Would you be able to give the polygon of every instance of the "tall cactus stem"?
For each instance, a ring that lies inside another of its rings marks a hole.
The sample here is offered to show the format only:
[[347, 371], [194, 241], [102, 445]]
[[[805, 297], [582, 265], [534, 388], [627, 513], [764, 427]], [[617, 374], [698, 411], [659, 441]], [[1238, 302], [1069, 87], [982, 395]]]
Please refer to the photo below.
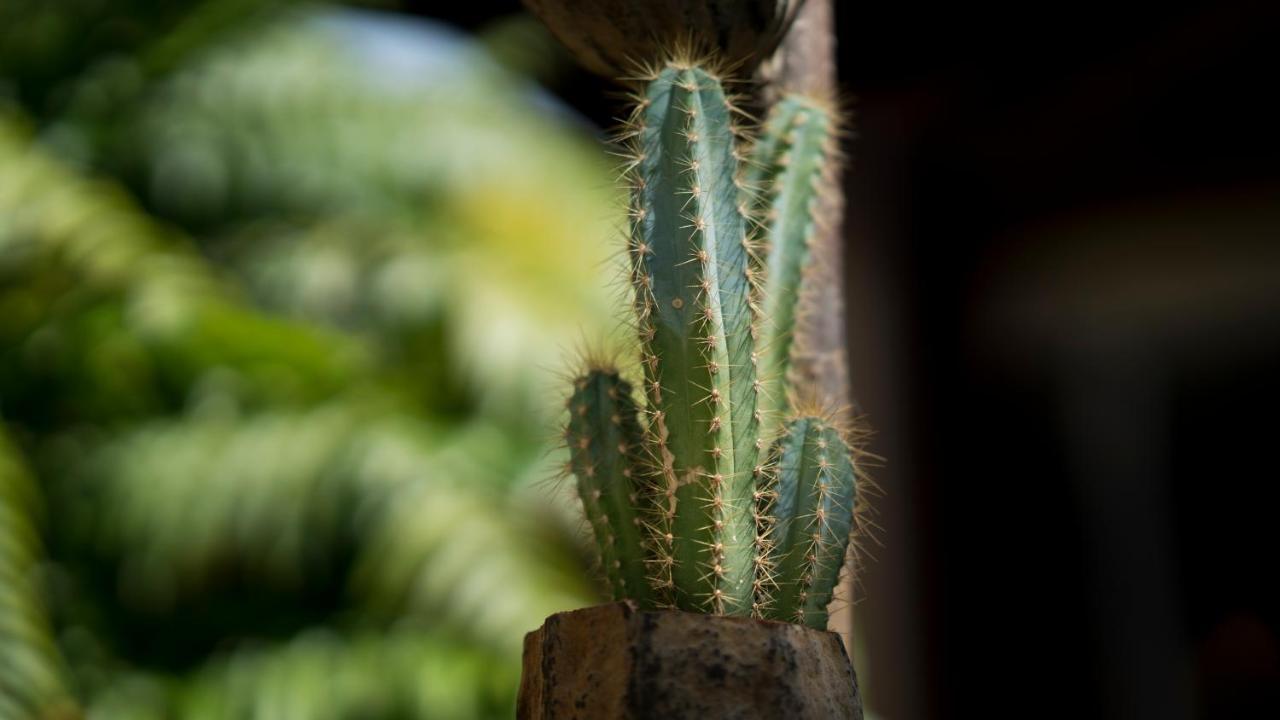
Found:
[[757, 359], [755, 352], [752, 267], [740, 193], [732, 108], [717, 77], [696, 63], [675, 61], [656, 68], [633, 117], [632, 226], [630, 253], [646, 391], [650, 406], [650, 441], [663, 509], [655, 528], [654, 584], [669, 589], [675, 608], [735, 616], [751, 614], [755, 571], [755, 472], [762, 442], [759, 433]]
[[802, 294], [815, 270], [812, 247], [817, 231], [820, 194], [835, 185], [837, 162], [837, 113], [830, 102], [795, 94], [782, 97], [771, 111], [764, 130], [754, 148], [745, 181], [754, 215], [763, 227], [764, 254], [762, 268], [768, 288], [763, 297], [760, 376], [765, 383], [761, 409], [767, 432], [770, 436], [788, 412], [790, 403], [790, 369], [794, 352], [798, 351], [795, 332], [801, 320]]
[[599, 552], [602, 569], [614, 599], [630, 598], [643, 606], [652, 606], [644, 548], [645, 505], [641, 501], [641, 481], [635, 476], [641, 466], [640, 445], [642, 436], [630, 387], [613, 369], [593, 369], [575, 381], [573, 393], [568, 402], [569, 416], [566, 438], [570, 453], [570, 469], [577, 480], [577, 490]]

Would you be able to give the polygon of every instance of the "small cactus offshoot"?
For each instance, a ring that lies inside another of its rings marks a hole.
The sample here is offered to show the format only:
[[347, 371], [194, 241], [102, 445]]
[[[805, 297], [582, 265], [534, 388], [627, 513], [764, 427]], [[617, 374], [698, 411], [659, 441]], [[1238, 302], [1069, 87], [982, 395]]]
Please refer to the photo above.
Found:
[[[664, 607], [715, 614], [764, 617], [825, 628], [827, 606], [839, 576], [854, 523], [857, 477], [851, 446], [832, 420], [795, 412], [787, 377], [800, 300], [811, 263], [809, 247], [818, 195], [833, 183], [835, 111], [829, 105], [793, 95], [781, 99], [751, 153], [733, 100], [714, 71], [695, 61], [671, 60], [648, 72], [627, 128], [631, 226], [628, 247], [645, 408], [638, 411], [630, 385], [613, 369], [596, 364], [575, 381], [565, 435], [579, 494], [612, 597], [633, 599], [644, 607]], [[795, 417], [771, 445], [782, 416]]]
[[601, 566], [614, 599], [630, 598], [647, 604], [650, 594], [642, 539], [645, 508], [638, 501], [642, 487], [635, 476], [639, 466], [641, 434], [630, 386], [614, 372], [595, 370], [577, 380], [569, 405], [570, 416], [566, 438], [570, 453], [570, 470], [578, 481], [578, 492], [600, 553]]
[[805, 415], [789, 423], [775, 446], [776, 464], [770, 474], [773, 484], [765, 493], [766, 502], [773, 502], [766, 515], [773, 524], [768, 532], [770, 577], [762, 584], [763, 592], [760, 602], [764, 617], [825, 628], [828, 606], [844, 563], [857, 500], [856, 475], [849, 447], [833, 423], [816, 416]]

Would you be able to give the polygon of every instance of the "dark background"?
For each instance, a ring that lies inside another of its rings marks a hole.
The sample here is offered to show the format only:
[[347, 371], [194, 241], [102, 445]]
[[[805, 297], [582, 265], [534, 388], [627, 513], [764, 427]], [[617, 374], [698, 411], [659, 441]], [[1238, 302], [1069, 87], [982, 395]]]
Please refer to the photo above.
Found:
[[859, 135], [850, 179], [849, 268], [855, 390], [881, 432], [886, 546], [865, 580], [864, 624], [878, 708], [891, 717], [995, 716], [1153, 718], [1280, 718], [1280, 584], [1276, 571], [1274, 414], [1280, 395], [1280, 193], [1276, 114], [1263, 95], [1275, 68], [1276, 6], [1216, 4], [1181, 10], [1145, 10], [1079, 3], [1066, 12], [933, 12], [924, 7], [841, 8], [842, 81], [857, 97]]
[[[1280, 577], [1277, 572], [1276, 412], [1280, 402], [1280, 116], [1273, 107], [1280, 5], [1212, 2], [1180, 8], [1088, 3], [1003, 10], [910, 3], [837, 3], [841, 81], [856, 113], [848, 177], [847, 270], [852, 363], [857, 400], [877, 432], [871, 449], [881, 455], [878, 545], [860, 583], [856, 612], [860, 670], [873, 710], [887, 718], [965, 717], [1280, 718]], [[554, 80], [553, 88], [603, 128], [620, 112], [607, 83], [577, 71]], [[458, 8], [422, 2], [418, 11], [473, 29], [517, 8], [515, 2], [470, 2]]]

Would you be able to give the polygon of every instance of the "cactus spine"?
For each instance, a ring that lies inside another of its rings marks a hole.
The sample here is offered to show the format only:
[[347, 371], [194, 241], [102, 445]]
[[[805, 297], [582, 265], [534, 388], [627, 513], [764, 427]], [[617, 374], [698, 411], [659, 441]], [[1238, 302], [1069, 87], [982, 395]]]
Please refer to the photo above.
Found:
[[856, 503], [856, 474], [849, 447], [831, 422], [815, 416], [803, 416], [789, 423], [773, 449], [778, 462], [771, 472], [773, 487], [768, 494], [772, 501], [769, 532], [772, 587], [764, 603], [764, 617], [826, 628], [827, 607], [845, 560]]
[[600, 553], [601, 568], [607, 580], [614, 599], [631, 598], [647, 604], [650, 592], [646, 574], [646, 561], [642, 542], [644, 509], [640, 501], [640, 486], [635, 474], [639, 458], [641, 435], [630, 385], [621, 379], [615, 371], [593, 370], [575, 381], [575, 390], [569, 402], [570, 417], [566, 437], [570, 452], [570, 469], [578, 482], [578, 492]]
[[[640, 424], [628, 387], [615, 370], [592, 369], [576, 381], [566, 436], [581, 498], [614, 598], [631, 597], [643, 606], [773, 618], [821, 627], [843, 563], [853, 519], [856, 476], [850, 449], [833, 423], [812, 415], [793, 420], [767, 454], [762, 412], [783, 416], [793, 394], [784, 386], [804, 284], [812, 267], [808, 244], [814, 229], [815, 200], [832, 178], [835, 117], [830, 107], [798, 96], [782, 99], [755, 150], [755, 163], [743, 174], [733, 107], [716, 75], [694, 62], [669, 61], [648, 74], [625, 136], [629, 139], [630, 227], [628, 251], [646, 408]], [[768, 232], [769, 252], [763, 260], [755, 255], [747, 229], [753, 219]]]
[[763, 263], [768, 286], [763, 299], [764, 319], [760, 348], [762, 377], [766, 383], [761, 410], [770, 431], [788, 413], [790, 386], [788, 375], [800, 307], [803, 282], [812, 272], [811, 244], [817, 226], [816, 212], [820, 194], [835, 182], [836, 153], [834, 114], [827, 103], [799, 95], [786, 95], [771, 109], [764, 133], [754, 148], [747, 187], [753, 192], [753, 211], [763, 225], [766, 250]]
[[760, 443], [753, 327], [753, 294], [744, 215], [738, 201], [738, 165], [731, 108], [718, 79], [700, 67], [675, 62], [661, 69], [650, 83], [634, 117], [636, 143], [631, 244], [632, 272], [647, 396], [650, 403], [650, 434], [663, 508], [659, 517], [655, 585], [670, 589], [675, 607], [737, 616], [751, 613], [755, 567], [754, 477]]

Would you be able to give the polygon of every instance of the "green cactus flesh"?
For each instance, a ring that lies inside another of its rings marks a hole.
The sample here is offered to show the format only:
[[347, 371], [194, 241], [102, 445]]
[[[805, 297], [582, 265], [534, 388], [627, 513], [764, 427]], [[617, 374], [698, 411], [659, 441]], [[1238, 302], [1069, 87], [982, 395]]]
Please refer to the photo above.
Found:
[[814, 417], [802, 417], [790, 423], [774, 447], [777, 464], [770, 473], [773, 479], [771, 515], [769, 531], [772, 586], [767, 602], [763, 603], [765, 617], [826, 629], [827, 607], [844, 564], [856, 503], [856, 473], [850, 450], [838, 430], [825, 421]]
[[788, 408], [787, 372], [791, 361], [802, 286], [811, 266], [810, 240], [814, 235], [819, 194], [829, 181], [834, 163], [833, 113], [825, 104], [803, 96], [787, 95], [776, 104], [753, 151], [747, 186], [753, 193], [753, 210], [763, 225], [767, 251], [763, 259], [767, 289], [764, 293], [760, 375], [765, 384], [760, 407], [769, 430], [785, 416]]
[[699, 67], [673, 63], [661, 69], [650, 83], [635, 115], [631, 258], [647, 397], [650, 404], [649, 441], [662, 509], [658, 516], [652, 570], [654, 586], [668, 590], [675, 608], [733, 615], [751, 614], [756, 556], [754, 496], [760, 440], [753, 328], [753, 292], [743, 212], [740, 207], [732, 111], [718, 79]]
[[566, 436], [570, 451], [570, 469], [577, 480], [577, 489], [600, 554], [601, 565], [614, 599], [630, 598], [645, 606], [650, 605], [650, 591], [642, 539], [644, 534], [639, 482], [635, 475], [640, 453], [641, 434], [630, 386], [613, 371], [593, 370], [575, 381], [575, 390], [569, 401], [569, 419]]

